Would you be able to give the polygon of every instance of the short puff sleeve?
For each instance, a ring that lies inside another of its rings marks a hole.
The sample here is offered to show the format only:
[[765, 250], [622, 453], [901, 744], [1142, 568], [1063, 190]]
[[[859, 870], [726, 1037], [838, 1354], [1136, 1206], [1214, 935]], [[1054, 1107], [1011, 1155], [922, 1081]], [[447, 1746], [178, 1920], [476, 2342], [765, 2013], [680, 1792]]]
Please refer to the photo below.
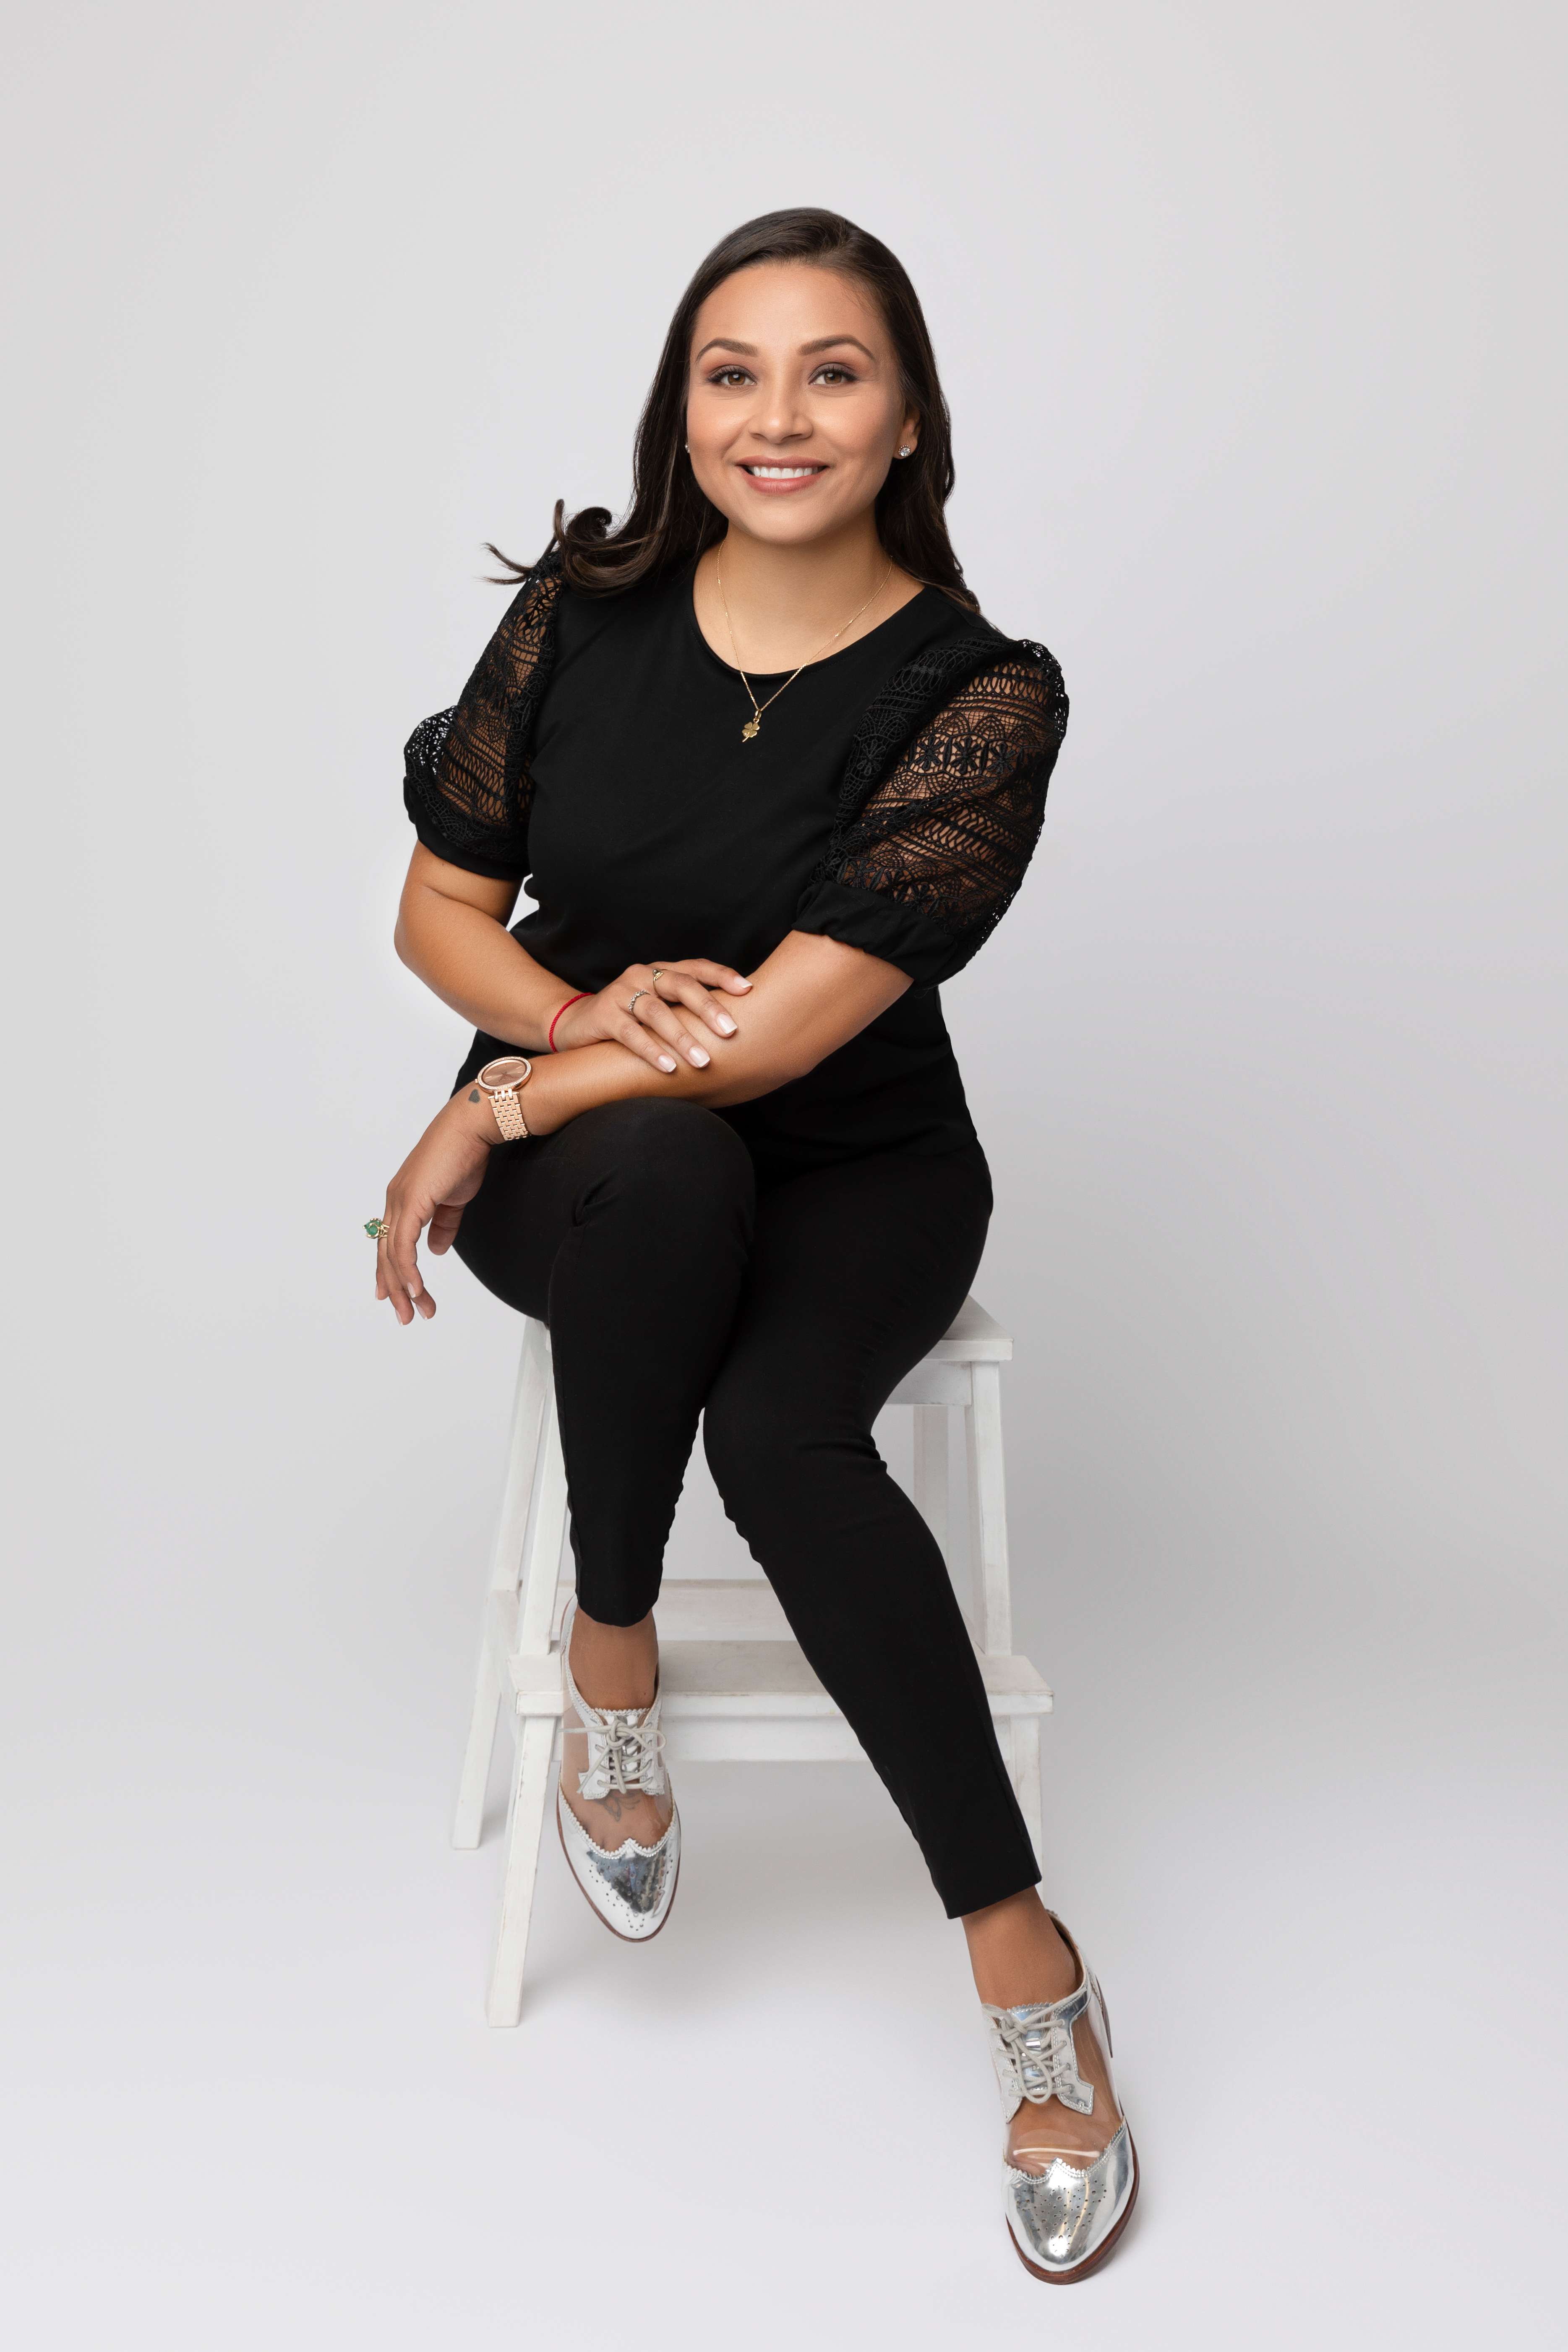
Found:
[[980, 668], [915, 731], [860, 801], [843, 813], [829, 852], [800, 901], [795, 928], [835, 937], [895, 964], [922, 991], [948, 980], [968, 962], [995, 927], [1020, 886], [1041, 829], [1047, 788], [1066, 729], [1068, 706], [1059, 667], [1044, 647], [1019, 643]]
[[483, 654], [457, 706], [422, 720], [405, 746], [405, 803], [420, 841], [434, 855], [468, 871], [500, 880], [521, 880], [529, 870], [527, 835], [531, 789], [529, 764], [538, 712], [553, 663], [555, 608], [562, 583], [553, 566], [541, 566], [528, 576]]

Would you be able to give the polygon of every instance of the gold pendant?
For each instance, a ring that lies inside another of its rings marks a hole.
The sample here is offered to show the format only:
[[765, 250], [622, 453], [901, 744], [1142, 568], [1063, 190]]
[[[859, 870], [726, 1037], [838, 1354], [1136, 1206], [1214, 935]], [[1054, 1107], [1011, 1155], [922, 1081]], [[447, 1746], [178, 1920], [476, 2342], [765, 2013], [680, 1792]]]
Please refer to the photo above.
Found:
[[754, 717], [743, 726], [742, 736], [742, 742], [749, 742], [758, 735], [760, 729], [760, 719]]

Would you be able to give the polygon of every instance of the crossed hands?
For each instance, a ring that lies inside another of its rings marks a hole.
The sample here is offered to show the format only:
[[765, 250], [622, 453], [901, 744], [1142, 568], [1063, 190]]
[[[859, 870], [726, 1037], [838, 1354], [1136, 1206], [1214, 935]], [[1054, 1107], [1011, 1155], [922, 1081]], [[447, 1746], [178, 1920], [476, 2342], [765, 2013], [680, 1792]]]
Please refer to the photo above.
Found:
[[[417, 1261], [417, 1243], [427, 1226], [431, 1254], [444, 1255], [456, 1238], [464, 1208], [479, 1191], [499, 1132], [488, 1097], [478, 1089], [463, 1089], [443, 1107], [391, 1181], [377, 1242], [376, 1297], [390, 1301], [400, 1325], [434, 1316], [437, 1303], [424, 1285]], [[553, 1024], [553, 1050], [558, 1053], [601, 1042], [616, 1042], [666, 1075], [676, 1071], [678, 1054], [700, 1069], [711, 1060], [700, 1034], [704, 1028], [721, 1040], [735, 1034], [736, 1024], [720, 1000], [723, 994], [745, 996], [752, 984], [729, 967], [692, 958], [661, 965], [632, 965], [606, 988], [567, 1003]]]

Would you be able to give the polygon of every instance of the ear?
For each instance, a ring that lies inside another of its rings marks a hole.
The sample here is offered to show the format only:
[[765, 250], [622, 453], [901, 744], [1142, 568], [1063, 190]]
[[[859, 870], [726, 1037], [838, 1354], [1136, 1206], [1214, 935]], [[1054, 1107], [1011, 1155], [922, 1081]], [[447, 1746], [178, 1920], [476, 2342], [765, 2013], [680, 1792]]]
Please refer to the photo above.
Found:
[[908, 447], [911, 455], [919, 446], [920, 429], [920, 417], [918, 412], [910, 409], [906, 414], [900, 425], [895, 446], [900, 452]]

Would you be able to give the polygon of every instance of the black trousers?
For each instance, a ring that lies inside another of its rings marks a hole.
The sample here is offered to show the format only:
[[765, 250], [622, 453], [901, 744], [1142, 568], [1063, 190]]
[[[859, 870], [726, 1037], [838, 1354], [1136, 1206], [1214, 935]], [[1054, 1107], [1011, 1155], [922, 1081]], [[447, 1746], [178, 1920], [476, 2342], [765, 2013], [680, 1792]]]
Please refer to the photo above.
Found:
[[725, 1120], [696, 1106], [633, 1101], [588, 1111], [553, 1136], [498, 1147], [459, 1230], [458, 1253], [488, 1289], [551, 1328], [580, 1601], [591, 1617], [619, 1625], [639, 1622], [658, 1598], [664, 1549], [700, 1414], [709, 1464], [729, 1515], [773, 1585], [804, 1653], [852, 1727], [916, 1837], [950, 1916], [978, 1908], [1036, 1883], [1039, 1873], [996, 1739], [976, 1660], [937, 1543], [878, 1454], [870, 1425], [892, 1388], [949, 1326], [977, 1266], [992, 1205], [988, 1172], [978, 1145], [934, 1159], [889, 1153], [816, 1170], [758, 1190], [749, 1152]]

